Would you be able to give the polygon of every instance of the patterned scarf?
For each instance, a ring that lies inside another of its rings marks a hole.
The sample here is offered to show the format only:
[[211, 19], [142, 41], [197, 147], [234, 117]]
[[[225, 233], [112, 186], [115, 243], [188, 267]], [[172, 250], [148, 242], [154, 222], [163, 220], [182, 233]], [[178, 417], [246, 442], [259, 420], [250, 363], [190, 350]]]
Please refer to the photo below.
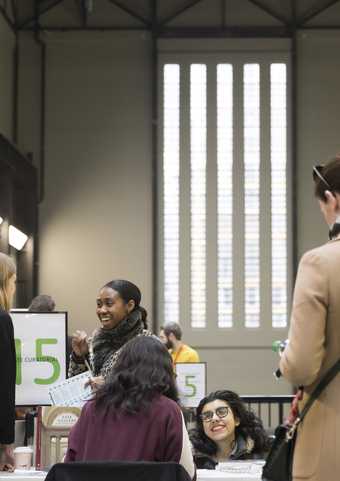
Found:
[[93, 356], [92, 362], [94, 374], [95, 376], [99, 375], [106, 360], [111, 357], [125, 344], [131, 339], [143, 333], [144, 328], [142, 318], [142, 314], [139, 308], [137, 308], [129, 314], [129, 316], [121, 321], [118, 325], [111, 329], [107, 329], [99, 328], [94, 335], [92, 340]]

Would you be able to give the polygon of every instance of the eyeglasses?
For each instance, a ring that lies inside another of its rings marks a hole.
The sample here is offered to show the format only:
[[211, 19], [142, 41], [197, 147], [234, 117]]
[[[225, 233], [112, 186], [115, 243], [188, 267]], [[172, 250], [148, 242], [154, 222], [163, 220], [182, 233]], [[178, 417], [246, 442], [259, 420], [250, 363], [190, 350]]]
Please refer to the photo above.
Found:
[[220, 419], [228, 416], [230, 409], [229, 407], [225, 406], [220, 406], [222, 407], [218, 407], [215, 411], [206, 411], [200, 415], [201, 420], [204, 422], [210, 422], [213, 418], [214, 414], [216, 414]]
[[332, 189], [330, 185], [322, 175], [321, 172], [323, 171], [324, 167], [323, 165], [317, 165], [313, 167], [313, 179], [315, 183], [317, 180], [321, 180], [326, 187], [331, 191], [332, 191]]

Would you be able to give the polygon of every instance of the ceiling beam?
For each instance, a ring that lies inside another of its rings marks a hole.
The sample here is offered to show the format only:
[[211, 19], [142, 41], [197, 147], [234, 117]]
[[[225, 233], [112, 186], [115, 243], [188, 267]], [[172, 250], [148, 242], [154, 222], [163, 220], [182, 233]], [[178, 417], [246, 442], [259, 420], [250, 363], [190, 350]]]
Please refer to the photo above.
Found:
[[165, 25], [173, 20], [179, 16], [186, 11], [190, 9], [203, 0], [191, 0], [188, 2], [175, 12], [164, 19], [160, 22], [161, 27], [162, 26]]
[[6, 10], [3, 6], [0, 5], [0, 13], [3, 17], [5, 21], [12, 31], [12, 32], [16, 33], [16, 27], [15, 25], [9, 16]]
[[292, 38], [292, 30], [289, 26], [262, 27], [264, 26], [258, 27], [246, 26], [248, 27], [226, 27], [222, 28], [214, 27], [168, 27], [160, 28], [158, 32], [158, 37], [161, 38]]
[[11, 8], [15, 26], [17, 26], [18, 17], [18, 13], [17, 2], [16, 0], [11, 0]]
[[[106, 26], [89, 26], [89, 25], [85, 27], [81, 26], [66, 27], [68, 26], [43, 26], [42, 29], [46, 32], [79, 32], [83, 31], [92, 32], [97, 32], [118, 31], [134, 31], [145, 32], [151, 30], [145, 27], [123, 26], [113, 26], [115, 25], [110, 26], [104, 25]], [[29, 27], [29, 26], [22, 29], [22, 31], [36, 31], [36, 27]]]
[[[39, 7], [39, 17], [44, 14], [50, 10], [54, 8], [64, 1], [65, 0], [54, 0], [53, 3], [50, 4], [45, 7], [44, 7], [40, 9]], [[18, 29], [20, 30], [25, 28], [27, 26], [32, 22], [36, 20], [36, 15], [31, 16], [33, 17], [28, 18], [20, 24], [18, 25]], [[38, 4], [40, 3], [39, 1]]]
[[297, 21], [297, 23], [299, 27], [304, 25], [312, 19], [314, 18], [325, 11], [332, 6], [336, 4], [340, 0], [329, 0], [327, 3], [322, 5], [319, 3], [312, 8], [308, 11], [307, 11], [305, 15]]
[[80, 12], [81, 22], [84, 28], [85, 27], [88, 25], [88, 11], [86, 3], [86, 0], [81, 0], [80, 7]]
[[109, 2], [117, 7], [134, 18], [138, 20], [148, 27], [151, 27], [151, 21], [136, 12], [130, 8], [123, 4], [118, 0], [109, 0]]
[[296, 8], [296, 0], [290, 0], [290, 10], [292, 21], [292, 25], [295, 26], [296, 24], [297, 19]]
[[299, 27], [299, 29], [304, 30], [340, 30], [340, 25], [337, 25], [333, 24], [335, 25], [319, 26], [303, 26]]
[[221, 16], [221, 26], [223, 29], [226, 25], [226, 0], [220, 0]]
[[269, 15], [285, 25], [289, 25], [290, 24], [289, 19], [288, 19], [284, 16], [283, 16], [272, 8], [262, 2], [263, 1], [257, 0], [247, 0], [251, 3], [268, 14]]

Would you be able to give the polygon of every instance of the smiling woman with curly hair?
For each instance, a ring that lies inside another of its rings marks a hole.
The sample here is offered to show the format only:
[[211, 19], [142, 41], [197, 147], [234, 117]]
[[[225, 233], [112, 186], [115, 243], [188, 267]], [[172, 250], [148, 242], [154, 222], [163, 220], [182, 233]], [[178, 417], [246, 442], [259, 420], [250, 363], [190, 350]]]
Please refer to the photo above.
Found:
[[128, 280], [116, 279], [107, 283], [100, 289], [96, 301], [96, 312], [100, 325], [89, 338], [85, 331], [75, 331], [72, 340], [72, 352], [67, 376], [72, 377], [86, 371], [91, 368], [92, 375], [89, 382], [94, 391], [101, 386], [109, 375], [116, 361], [123, 346], [130, 340], [138, 336], [151, 336], [147, 328], [147, 312], [141, 305], [142, 294], [139, 288]]
[[212, 393], [200, 401], [197, 411], [197, 429], [191, 431], [190, 436], [194, 449], [194, 458], [197, 469], [214, 469], [218, 462], [223, 462], [229, 459], [234, 460], [263, 458], [269, 447], [269, 439], [263, 427], [261, 420], [248, 410], [238, 395], [232, 391], [223, 390]]

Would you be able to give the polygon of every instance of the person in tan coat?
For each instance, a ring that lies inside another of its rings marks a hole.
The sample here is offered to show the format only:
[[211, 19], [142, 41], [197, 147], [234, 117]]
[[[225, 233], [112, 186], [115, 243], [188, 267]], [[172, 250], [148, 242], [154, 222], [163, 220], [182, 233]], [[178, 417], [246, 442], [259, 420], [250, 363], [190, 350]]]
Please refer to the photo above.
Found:
[[[323, 245], [304, 254], [300, 263], [295, 285], [288, 344], [282, 355], [280, 362], [280, 369], [284, 377], [295, 386], [304, 385], [304, 395], [299, 408], [301, 409], [325, 373], [340, 357], [340, 156], [321, 166], [314, 167], [313, 174], [315, 185], [315, 194], [319, 202], [321, 211], [330, 229], [330, 241]], [[299, 425], [293, 463], [293, 481], [340, 481], [340, 375], [338, 374], [326, 388], [310, 409], [303, 422]]]

